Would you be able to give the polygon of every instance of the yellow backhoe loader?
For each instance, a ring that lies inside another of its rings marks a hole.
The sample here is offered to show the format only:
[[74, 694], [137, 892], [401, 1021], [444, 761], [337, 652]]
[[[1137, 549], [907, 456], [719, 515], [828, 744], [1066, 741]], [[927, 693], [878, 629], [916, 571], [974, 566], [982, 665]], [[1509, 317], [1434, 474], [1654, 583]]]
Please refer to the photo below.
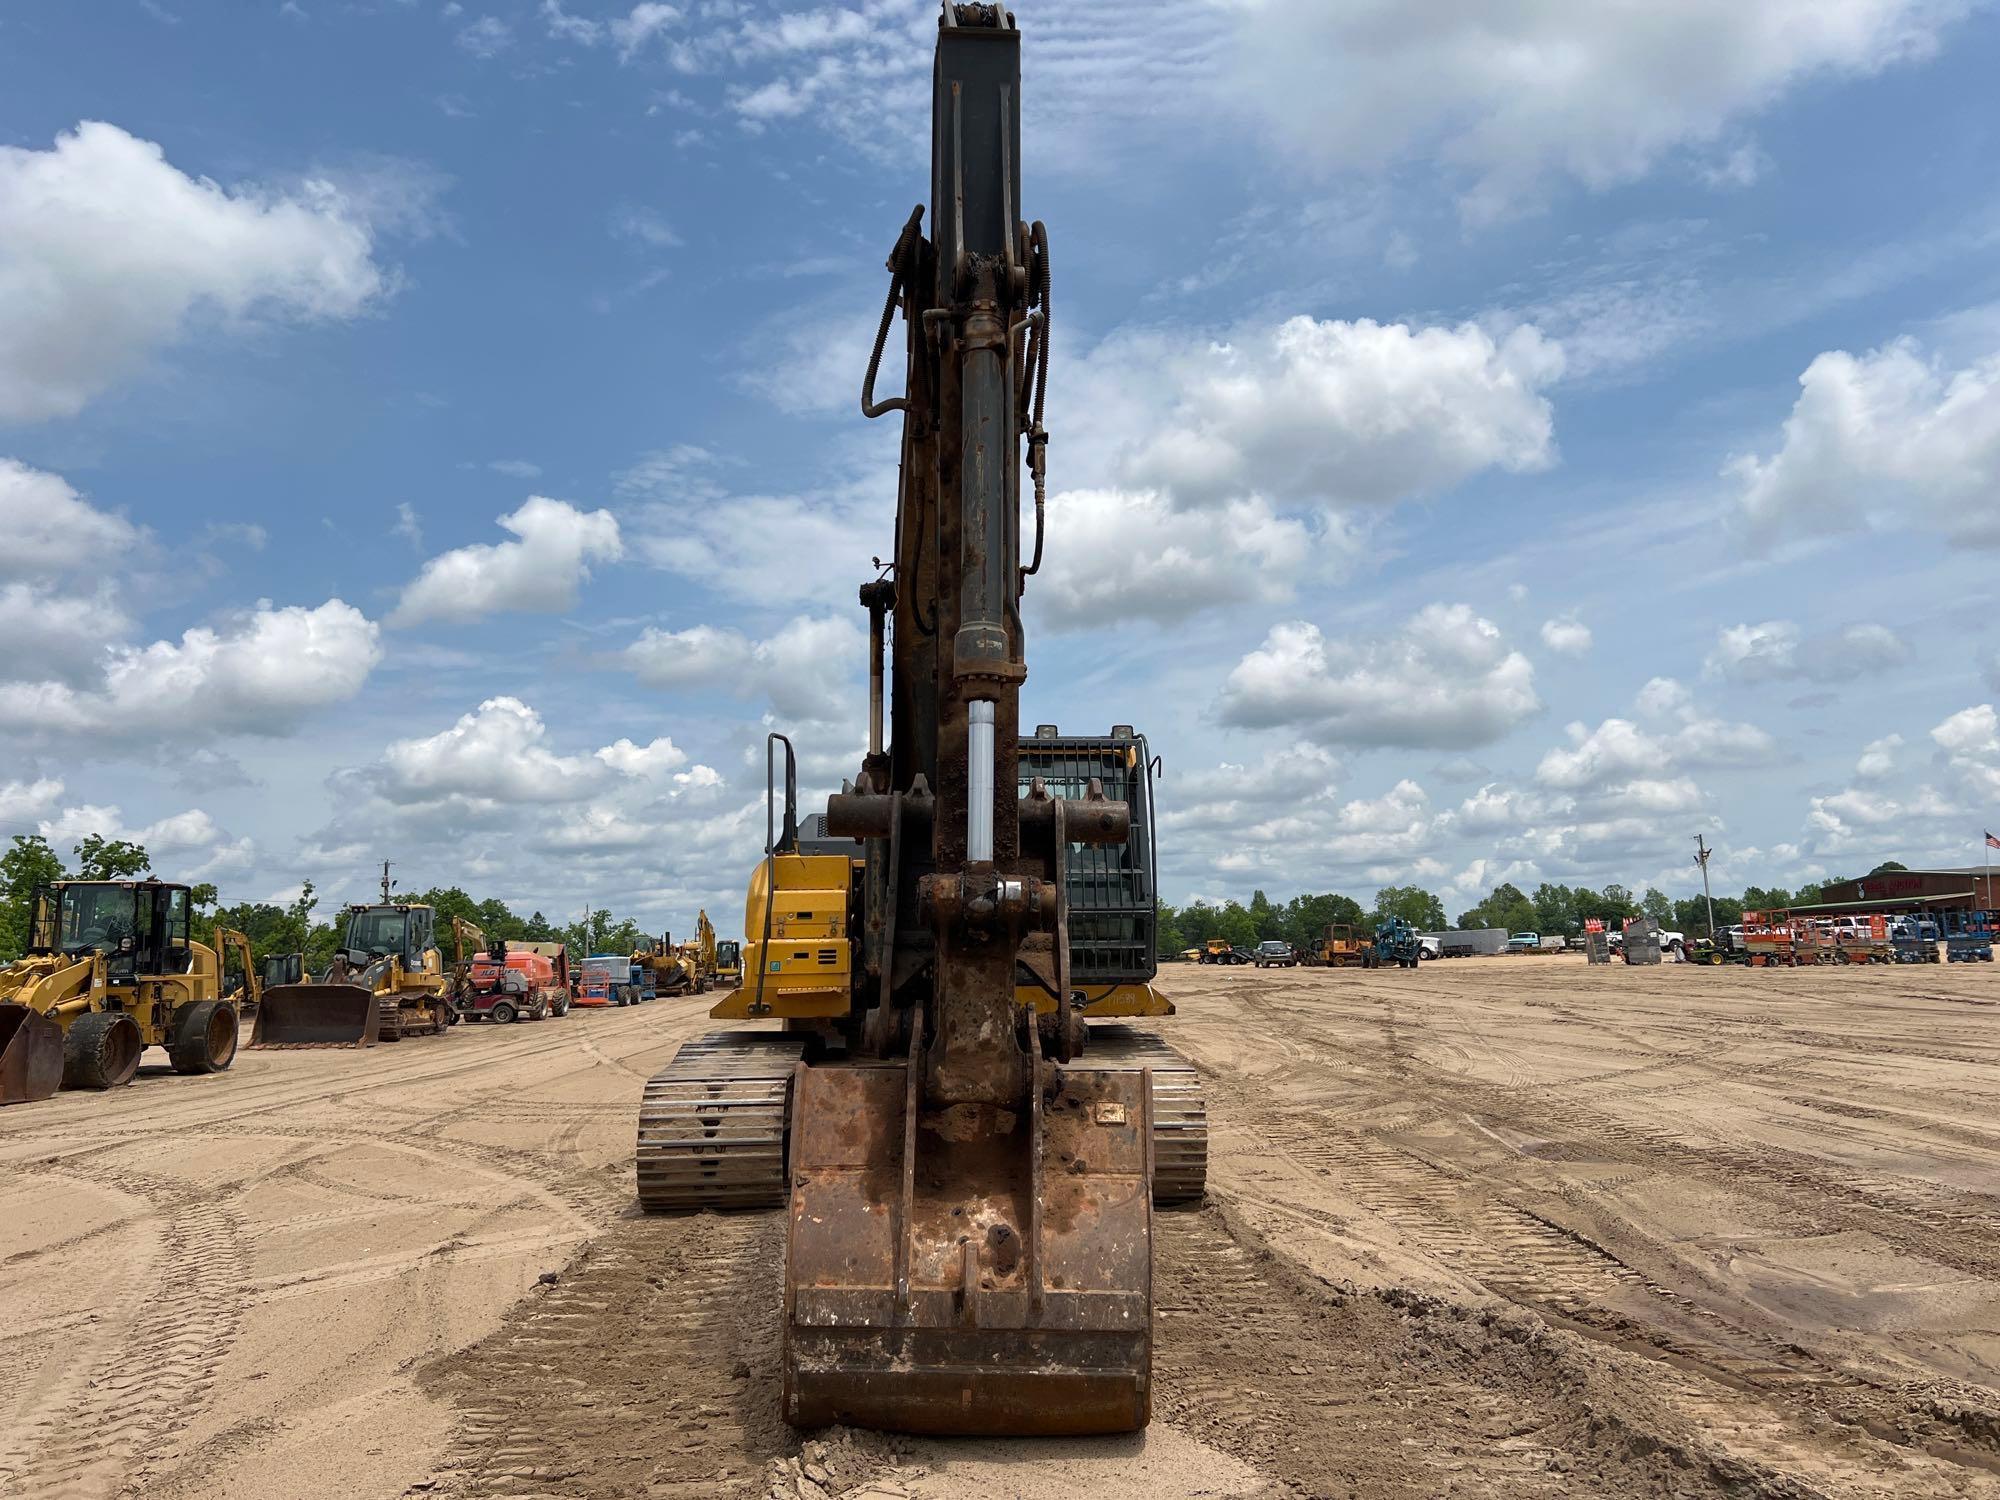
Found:
[[249, 1045], [252, 1049], [359, 1048], [418, 1034], [440, 1034], [459, 1018], [451, 1002], [471, 954], [484, 947], [483, 933], [469, 922], [451, 917], [456, 963], [447, 970], [436, 937], [436, 911], [428, 905], [384, 901], [374, 905], [349, 905], [340, 948], [320, 975], [264, 989]]
[[224, 993], [223, 953], [237, 951], [247, 985], [253, 983], [249, 941], [240, 933], [218, 927], [213, 947], [192, 940], [190, 887], [157, 881], [58, 881], [35, 892], [29, 953], [0, 971], [0, 1105], [45, 1099], [61, 1088], [108, 1089], [131, 1081], [146, 1047], [164, 1047], [176, 1072], [198, 1074], [227, 1070], [236, 1054], [239, 1028], [237, 998]]
[[[795, 1425], [853, 1424], [931, 1433], [1051, 1435], [1133, 1431], [1151, 1414], [1153, 1201], [1200, 1188], [1161, 1181], [1162, 1079], [1190, 1071], [1162, 1042], [1095, 1017], [1165, 1012], [1152, 978], [1151, 918], [1125, 980], [1091, 944], [1133, 936], [1096, 921], [1092, 884], [1113, 872], [1152, 909], [1151, 860], [1134, 858], [1135, 821], [1151, 825], [1144, 743], [1128, 729], [1065, 759], [1067, 786], [1046, 777], [1020, 739], [1020, 690], [1028, 671], [1020, 598], [1042, 555], [1050, 249], [1043, 225], [1020, 222], [1020, 36], [1004, 6], [946, 2], [934, 55], [929, 237], [917, 208], [890, 253], [891, 286], [861, 394], [865, 414], [904, 413], [893, 562], [859, 590], [870, 621], [868, 747], [859, 772], [800, 838], [794, 752], [782, 734], [767, 738], [767, 854], [749, 885], [743, 984], [711, 1013], [784, 1027], [720, 1032], [687, 1044], [646, 1086], [637, 1145], [638, 1192], [646, 1208], [788, 1205], [781, 1411]], [[907, 360], [903, 395], [877, 402], [874, 380], [899, 311]], [[1023, 457], [1035, 497], [1033, 559], [1023, 545]]]

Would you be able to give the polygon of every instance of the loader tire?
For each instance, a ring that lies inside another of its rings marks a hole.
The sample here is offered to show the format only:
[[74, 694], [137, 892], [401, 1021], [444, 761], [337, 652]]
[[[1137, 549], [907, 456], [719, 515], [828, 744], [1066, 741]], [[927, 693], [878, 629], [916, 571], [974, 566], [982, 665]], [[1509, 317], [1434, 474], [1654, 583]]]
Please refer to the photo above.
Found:
[[129, 1083], [135, 1074], [144, 1046], [137, 1024], [128, 1016], [114, 1012], [93, 1012], [77, 1018], [69, 1027], [64, 1038], [63, 1088], [104, 1090]]
[[176, 1019], [174, 1032], [168, 1051], [175, 1072], [186, 1075], [218, 1073], [229, 1068], [237, 1051], [239, 1028], [235, 1009], [223, 1002], [198, 1002], [184, 1009]]
[[503, 1024], [515, 1022], [518, 1014], [515, 1006], [509, 1001], [502, 1000], [496, 1002], [489, 1011], [489, 1017], [493, 1022]]

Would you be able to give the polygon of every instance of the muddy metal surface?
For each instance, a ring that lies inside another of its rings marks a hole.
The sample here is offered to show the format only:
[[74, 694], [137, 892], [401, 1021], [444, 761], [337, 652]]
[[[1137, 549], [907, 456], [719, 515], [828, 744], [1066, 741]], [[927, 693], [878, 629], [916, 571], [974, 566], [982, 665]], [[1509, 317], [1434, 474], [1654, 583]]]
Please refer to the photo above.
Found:
[[1576, 958], [1448, 960], [1413, 971], [1168, 971], [1181, 1014], [1159, 1027], [1204, 1070], [1215, 1136], [1209, 1207], [1157, 1216], [1156, 1422], [1144, 1437], [1088, 1442], [922, 1443], [835, 1431], [801, 1443], [776, 1414], [781, 1230], [777, 1215], [636, 1216], [629, 1165], [640, 1082], [706, 1022], [698, 1002], [675, 1001], [344, 1053], [249, 1053], [222, 1079], [145, 1075], [131, 1089], [0, 1111], [0, 1493], [177, 1496], [1065, 1496], [2000, 1496], [2000, 974], [1994, 967], [1765, 972], [1586, 967]]

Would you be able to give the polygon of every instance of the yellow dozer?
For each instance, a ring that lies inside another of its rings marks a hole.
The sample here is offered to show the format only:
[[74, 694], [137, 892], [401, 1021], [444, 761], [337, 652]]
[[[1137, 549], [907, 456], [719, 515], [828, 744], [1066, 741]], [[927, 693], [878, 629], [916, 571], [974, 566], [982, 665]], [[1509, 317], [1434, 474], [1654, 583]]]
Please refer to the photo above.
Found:
[[[946, 3], [938, 29], [933, 74], [930, 235], [917, 208], [888, 257], [892, 282], [861, 394], [866, 414], [904, 413], [892, 560], [858, 595], [870, 618], [868, 746], [859, 771], [801, 838], [791, 742], [769, 736], [766, 856], [749, 887], [743, 985], [710, 1012], [749, 1025], [691, 1041], [646, 1085], [636, 1149], [638, 1195], [649, 1210], [785, 1206], [788, 1218], [783, 1319], [783, 1416], [802, 1428], [838, 1423], [942, 1434], [1077, 1435], [1141, 1429], [1151, 1415], [1153, 1203], [1200, 1192], [1199, 1179], [1164, 1180], [1170, 1138], [1193, 1140], [1206, 1125], [1162, 1092], [1192, 1069], [1152, 1035], [1095, 1018], [1167, 1012], [1152, 984], [1155, 892], [1151, 857], [1134, 830], [1152, 828], [1146, 747], [1127, 725], [1088, 743], [1020, 736], [1027, 661], [1021, 595], [1041, 562], [1050, 263], [1045, 227], [1020, 221], [1020, 36], [1004, 6]], [[903, 394], [877, 402], [873, 384], [899, 312], [907, 360]], [[1024, 544], [1027, 479], [1035, 485], [1033, 560]]]
[[468, 955], [484, 946], [481, 930], [456, 917], [450, 919], [457, 962], [448, 970], [436, 939], [436, 911], [422, 904], [386, 902], [348, 907], [341, 945], [330, 963], [318, 976], [265, 989], [257, 1010], [250, 1048], [359, 1048], [420, 1034], [438, 1035], [459, 1019], [450, 999], [461, 980]]
[[[192, 940], [190, 887], [158, 881], [58, 881], [35, 892], [29, 953], [0, 971], [0, 1105], [46, 1099], [60, 1088], [107, 1089], [132, 1080], [147, 1047], [165, 1047], [174, 1070], [185, 1074], [217, 1073], [229, 1068], [238, 1047], [238, 995], [256, 991], [248, 940], [240, 933], [217, 927], [214, 946]], [[245, 978], [237, 994], [224, 993], [223, 953], [235, 950]]]

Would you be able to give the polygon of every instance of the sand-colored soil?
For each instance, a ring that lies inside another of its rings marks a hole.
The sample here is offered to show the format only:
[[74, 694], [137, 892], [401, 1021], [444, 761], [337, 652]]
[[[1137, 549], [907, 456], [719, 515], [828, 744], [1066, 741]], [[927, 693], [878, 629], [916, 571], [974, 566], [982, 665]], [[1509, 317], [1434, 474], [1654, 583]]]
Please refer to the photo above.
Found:
[[1414, 972], [1170, 969], [1162, 978], [1181, 1009], [1159, 1029], [1203, 1070], [1215, 1134], [1209, 1206], [1156, 1218], [1156, 1423], [1145, 1436], [1102, 1442], [940, 1444], [833, 1431], [802, 1442], [777, 1415], [779, 1214], [645, 1218], [632, 1209], [629, 1164], [640, 1082], [709, 1023], [693, 1000], [452, 1033], [357, 1053], [245, 1053], [229, 1075], [196, 1080], [151, 1070], [130, 1088], [0, 1111], [0, 1495], [264, 1497], [869, 1495], [875, 1497], [2000, 1495], [2000, 972], [1994, 967], [1769, 972], [1588, 967], [1570, 957], [1440, 961]]

